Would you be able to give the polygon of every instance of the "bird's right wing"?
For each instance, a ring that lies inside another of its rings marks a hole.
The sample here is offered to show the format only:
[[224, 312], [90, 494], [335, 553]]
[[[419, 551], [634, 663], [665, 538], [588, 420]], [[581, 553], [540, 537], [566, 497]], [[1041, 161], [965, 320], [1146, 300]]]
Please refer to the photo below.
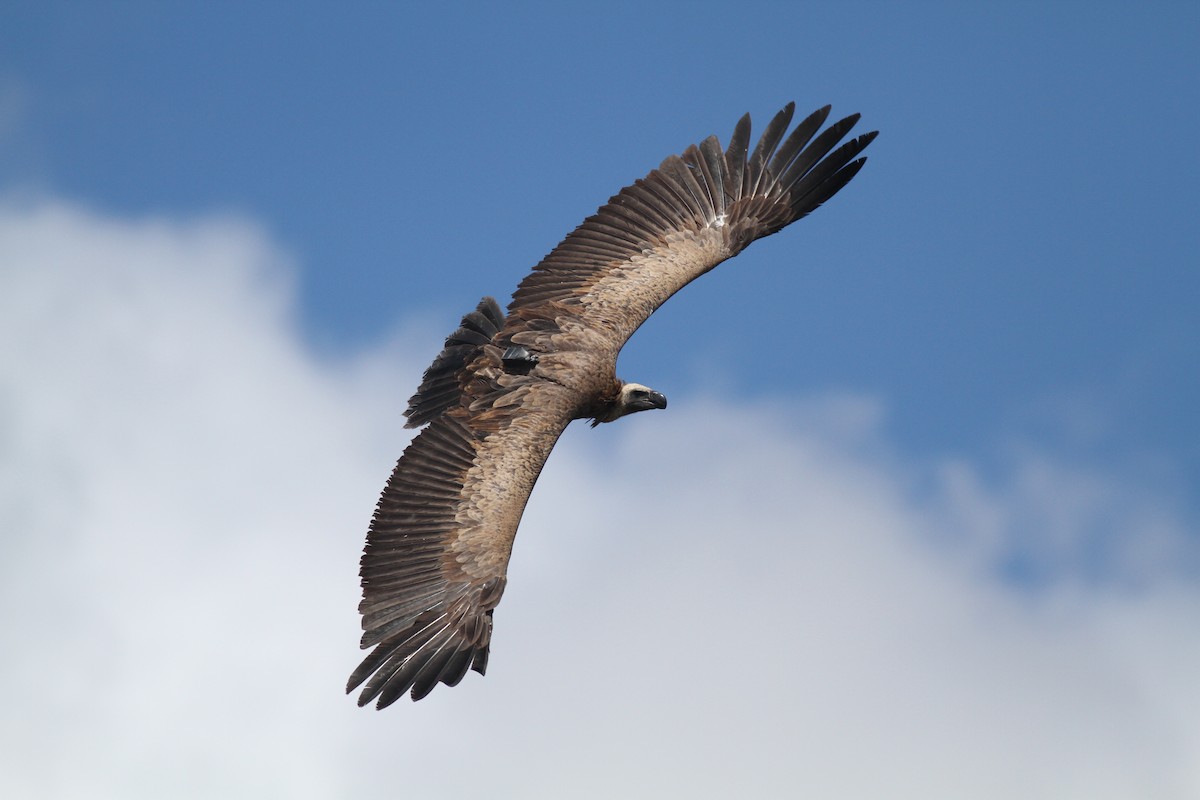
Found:
[[[455, 686], [470, 668], [485, 672], [492, 629], [492, 613], [503, 593], [512, 545], [524, 507], [550, 451], [575, 412], [578, 395], [555, 383], [527, 377], [501, 376], [506, 384], [474, 400], [444, 410], [413, 440], [400, 459], [378, 503], [361, 561], [363, 648], [375, 647], [349, 679], [347, 693], [366, 682], [359, 699], [360, 706], [377, 699], [378, 708], [385, 707], [410, 690], [414, 700], [425, 696], [439, 682]], [[499, 359], [493, 351], [480, 357]]]

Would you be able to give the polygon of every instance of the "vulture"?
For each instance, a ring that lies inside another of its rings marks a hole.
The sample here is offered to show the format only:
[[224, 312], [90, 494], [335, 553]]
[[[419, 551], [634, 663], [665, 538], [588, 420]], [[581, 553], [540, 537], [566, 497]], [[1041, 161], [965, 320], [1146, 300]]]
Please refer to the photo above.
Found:
[[715, 135], [691, 146], [618, 193], [563, 240], [520, 282], [505, 313], [490, 296], [464, 317], [426, 372], [406, 411], [407, 428], [423, 428], [404, 451], [378, 501], [360, 562], [362, 649], [373, 648], [348, 680], [347, 694], [363, 686], [357, 703], [385, 708], [407, 692], [415, 701], [424, 697], [440, 682], [454, 687], [471, 668], [483, 675], [487, 667], [495, 610], [505, 590], [507, 566], [519, 521], [542, 467], [563, 430], [572, 420], [590, 420], [593, 426], [646, 410], [667, 408], [667, 398], [650, 387], [616, 378], [615, 365], [622, 346], [654, 311], [681, 288], [748, 246], [812, 212], [849, 182], [866, 162], [860, 155], [877, 133], [871, 132], [843, 141], [860, 118], [855, 113], [823, 129], [831, 107], [818, 108], [787, 134], [795, 108], [790, 103], [773, 118], [751, 151], [749, 114], [740, 118], [724, 151]]

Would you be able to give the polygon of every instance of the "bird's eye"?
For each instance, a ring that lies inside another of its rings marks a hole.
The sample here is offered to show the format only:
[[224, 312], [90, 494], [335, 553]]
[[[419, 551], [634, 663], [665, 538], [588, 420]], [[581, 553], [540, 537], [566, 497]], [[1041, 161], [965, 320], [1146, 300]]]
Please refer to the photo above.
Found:
[[647, 391], [639, 389], [635, 389], [631, 393], [634, 398], [644, 398], [648, 395]]

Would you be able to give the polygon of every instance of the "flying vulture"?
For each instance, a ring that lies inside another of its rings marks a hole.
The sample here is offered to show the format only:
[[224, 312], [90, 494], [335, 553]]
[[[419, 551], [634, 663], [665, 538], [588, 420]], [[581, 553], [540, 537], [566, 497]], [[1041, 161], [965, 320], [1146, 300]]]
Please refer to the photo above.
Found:
[[348, 680], [347, 693], [366, 683], [357, 703], [386, 707], [407, 692], [417, 701], [441, 682], [454, 687], [470, 669], [485, 673], [495, 610], [505, 589], [507, 564], [521, 515], [544, 463], [569, 422], [586, 418], [594, 425], [637, 412], [667, 407], [666, 397], [648, 387], [616, 378], [615, 365], [623, 344], [656, 309], [681, 288], [750, 245], [810, 213], [844, 187], [866, 162], [860, 154], [875, 137], [874, 131], [839, 144], [860, 118], [856, 113], [820, 131], [831, 107], [817, 109], [785, 137], [795, 108], [790, 103], [774, 117], [751, 152], [749, 114], [740, 119], [724, 152], [715, 135], [662, 162], [660, 167], [624, 189], [571, 233], [521, 281], [505, 314], [490, 296], [463, 318], [427, 371], [405, 414], [408, 428], [423, 427], [399, 460], [378, 502], [361, 561], [363, 649], [374, 648]]

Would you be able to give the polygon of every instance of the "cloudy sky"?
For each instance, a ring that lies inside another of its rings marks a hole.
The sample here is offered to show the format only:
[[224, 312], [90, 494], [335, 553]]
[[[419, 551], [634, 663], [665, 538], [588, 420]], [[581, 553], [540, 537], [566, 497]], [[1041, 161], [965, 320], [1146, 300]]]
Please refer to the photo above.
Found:
[[[1197, 6], [1184, 3], [964, 9], [957, 4], [845, 5], [662, 3], [474, 7], [10, 2], [0, 12], [0, 702], [0, 796], [29, 798], [296, 797], [647, 797], [1194, 798], [1200, 796], [1200, 282]], [[524, 272], [602, 201], [664, 158], [752, 113], [758, 127], [789, 99], [805, 111], [827, 103], [881, 131], [862, 174], [828, 206], [689, 287], [650, 320], [621, 356], [620, 373], [667, 393], [671, 409], [564, 435], [532, 498], [515, 551], [487, 675], [380, 712], [358, 709], [341, 691], [358, 658], [357, 558], [376, 496], [408, 436], [399, 413], [441, 340], [484, 293], [505, 300]]]

